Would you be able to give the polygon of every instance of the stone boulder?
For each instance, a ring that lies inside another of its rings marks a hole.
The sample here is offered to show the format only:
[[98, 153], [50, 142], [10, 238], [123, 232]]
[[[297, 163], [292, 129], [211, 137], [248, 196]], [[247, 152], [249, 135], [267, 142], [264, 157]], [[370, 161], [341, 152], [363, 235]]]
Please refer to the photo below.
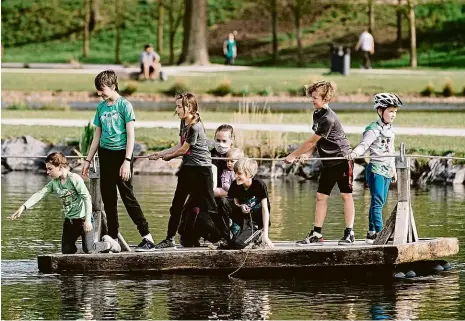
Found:
[[[464, 165], [455, 165], [452, 160], [448, 159], [431, 159], [428, 163], [428, 170], [422, 173], [418, 180], [418, 185], [437, 184], [441, 184], [441, 185], [457, 183], [459, 184], [463, 184], [463, 174], [462, 170], [464, 169]], [[450, 154], [444, 155], [450, 157], [454, 155], [453, 153], [448, 153]]]
[[276, 178], [281, 177], [285, 175], [285, 165], [281, 162], [276, 162], [273, 164], [269, 162], [266, 162], [268, 163], [259, 166], [258, 169], [256, 176], [258, 177], [269, 178]]
[[[18, 138], [10, 138], [3, 140], [2, 138], [2, 156], [10, 155], [21, 156], [45, 156], [52, 146], [36, 139], [31, 136], [23, 136]], [[43, 170], [45, 169], [44, 158], [16, 158], [2, 157], [2, 173], [12, 171], [32, 171]]]

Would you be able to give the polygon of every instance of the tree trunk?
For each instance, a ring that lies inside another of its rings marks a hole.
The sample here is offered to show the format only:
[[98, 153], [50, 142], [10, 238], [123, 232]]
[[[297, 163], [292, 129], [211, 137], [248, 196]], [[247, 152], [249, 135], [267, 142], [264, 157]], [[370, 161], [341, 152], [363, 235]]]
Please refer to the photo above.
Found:
[[83, 57], [87, 58], [89, 55], [89, 48], [90, 28], [91, 7], [91, 0], [84, 0], [84, 25], [83, 46]]
[[157, 49], [160, 54], [163, 52], [163, 39], [164, 19], [164, 7], [163, 0], [159, 0], [158, 9], [158, 19], [157, 38]]
[[397, 48], [399, 51], [402, 47], [402, 3], [401, 5], [402, 0], [398, 0], [398, 3], [396, 11], [397, 19]]
[[95, 28], [97, 24], [101, 19], [100, 13], [99, 10], [99, 4], [100, 0], [91, 0], [91, 14], [89, 28], [90, 32], [92, 32]]
[[302, 40], [301, 19], [301, 11], [300, 0], [297, 0], [297, 4], [294, 8], [294, 15], [296, 32], [297, 48], [297, 66], [302, 68], [303, 64], [303, 53]]
[[[169, 64], [172, 65], [174, 64], [174, 45], [176, 34], [183, 17], [182, 12], [182, 1], [170, 0], [170, 4], [168, 8], [169, 35]], [[175, 4], [175, 2], [181, 2], [177, 7]]]
[[368, 31], [372, 34], [375, 26], [374, 7], [374, 0], [368, 0], [368, 21], [369, 19], [368, 26]]
[[115, 64], [121, 64], [120, 55], [121, 35], [120, 36], [121, 30], [121, 22], [119, 22], [123, 20], [123, 17], [121, 17], [120, 16], [122, 9], [121, 11], [122, 5], [121, 0], [116, 0], [115, 7], [116, 17], [120, 17], [117, 19], [116, 26], [116, 34], [115, 55]]
[[408, 0], [409, 14], [410, 39], [410, 67], [415, 68], [417, 67], [417, 61], [416, 42], [416, 35], [415, 14], [415, 5], [414, 0]]
[[207, 0], [185, 0], [184, 26], [183, 41], [183, 48], [178, 64], [186, 64], [205, 65], [209, 64], [209, 59], [207, 47]]
[[278, 59], [278, 49], [277, 28], [277, 0], [271, 0], [271, 4], [272, 24], [272, 56], [273, 64], [276, 64]]

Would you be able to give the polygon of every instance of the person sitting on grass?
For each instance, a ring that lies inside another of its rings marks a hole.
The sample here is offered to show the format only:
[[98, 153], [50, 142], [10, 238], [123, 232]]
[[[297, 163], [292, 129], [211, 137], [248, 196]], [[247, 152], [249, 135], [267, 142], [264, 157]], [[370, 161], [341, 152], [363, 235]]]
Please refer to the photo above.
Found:
[[274, 245], [269, 238], [270, 212], [270, 204], [266, 184], [255, 177], [258, 167], [257, 161], [248, 158], [242, 158], [237, 161], [234, 166], [235, 179], [231, 185], [227, 195], [234, 202], [231, 220], [239, 226], [239, 230], [227, 244], [221, 242], [218, 248], [241, 249], [252, 243], [258, 243], [261, 235], [261, 244], [273, 249]]
[[158, 78], [160, 74], [161, 65], [160, 62], [160, 56], [154, 50], [152, 44], [146, 44], [144, 50], [141, 54], [140, 59], [141, 74], [142, 74], [145, 80], [154, 80]]
[[92, 204], [91, 197], [83, 180], [79, 175], [70, 172], [68, 166], [68, 161], [62, 152], [53, 152], [47, 156], [45, 161], [47, 174], [53, 179], [38, 192], [33, 195], [12, 215], [9, 218], [13, 220], [19, 218], [24, 211], [32, 207], [48, 194], [54, 193], [61, 199], [65, 218], [63, 228], [61, 247], [62, 254], [74, 254], [78, 251], [75, 242], [81, 236], [82, 240], [82, 248], [85, 253], [95, 253], [110, 250], [110, 243], [106, 242], [100, 242], [94, 243], [93, 235], [92, 214]]

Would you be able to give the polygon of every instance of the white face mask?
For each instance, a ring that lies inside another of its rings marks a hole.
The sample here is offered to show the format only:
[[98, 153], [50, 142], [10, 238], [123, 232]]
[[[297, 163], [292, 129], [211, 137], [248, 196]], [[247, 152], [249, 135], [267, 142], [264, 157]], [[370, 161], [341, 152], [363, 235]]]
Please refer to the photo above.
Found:
[[215, 141], [214, 143], [214, 147], [216, 151], [220, 154], [225, 154], [229, 151], [230, 147], [229, 145], [219, 143]]

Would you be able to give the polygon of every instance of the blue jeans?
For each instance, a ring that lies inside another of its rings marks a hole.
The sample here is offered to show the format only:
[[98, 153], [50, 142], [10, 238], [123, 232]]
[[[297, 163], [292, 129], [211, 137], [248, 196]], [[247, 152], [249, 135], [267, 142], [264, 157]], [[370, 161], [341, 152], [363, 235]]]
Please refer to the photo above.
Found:
[[376, 233], [380, 232], [383, 228], [383, 221], [382, 210], [386, 202], [387, 197], [391, 180], [391, 178], [387, 178], [381, 175], [371, 172], [369, 164], [367, 168], [366, 179], [367, 179], [371, 195], [371, 201], [369, 213], [369, 231], [375, 231]]

